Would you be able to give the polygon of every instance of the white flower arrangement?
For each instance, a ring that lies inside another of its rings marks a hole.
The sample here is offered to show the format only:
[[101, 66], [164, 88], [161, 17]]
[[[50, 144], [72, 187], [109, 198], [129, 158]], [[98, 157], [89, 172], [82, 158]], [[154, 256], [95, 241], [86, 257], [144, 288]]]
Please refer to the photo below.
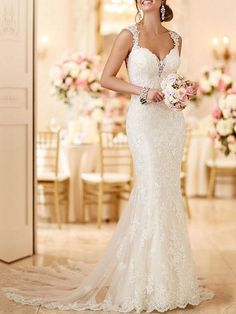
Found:
[[225, 92], [229, 91], [232, 87], [233, 85], [233, 81], [231, 75], [230, 75], [228, 70], [224, 67], [213, 67], [211, 68], [204, 68], [201, 72], [201, 76], [199, 82], [199, 89], [202, 96], [211, 96], [216, 93], [221, 92]]
[[210, 137], [214, 142], [217, 149], [219, 149], [225, 153], [225, 155], [229, 155], [231, 153], [236, 153], [236, 94], [229, 94], [220, 98], [219, 103], [217, 107], [213, 112], [212, 122], [209, 127], [208, 133]]
[[96, 55], [88, 57], [76, 53], [74, 54], [70, 54], [63, 58], [63, 60], [53, 67], [50, 73], [51, 79], [51, 94], [55, 96], [66, 104], [71, 106], [71, 101], [80, 91], [84, 91], [92, 95], [98, 96], [102, 91], [100, 83], [101, 66], [100, 57]]

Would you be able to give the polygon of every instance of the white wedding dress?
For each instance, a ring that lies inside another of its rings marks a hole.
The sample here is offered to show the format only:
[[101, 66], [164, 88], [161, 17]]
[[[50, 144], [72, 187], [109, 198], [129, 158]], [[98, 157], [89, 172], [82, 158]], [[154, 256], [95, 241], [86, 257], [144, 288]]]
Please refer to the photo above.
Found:
[[[135, 174], [135, 182], [128, 204], [122, 214], [113, 236], [101, 259], [92, 271], [88, 270], [89, 266], [85, 264], [51, 267], [39, 267], [33, 266], [14, 270], [14, 276], [8, 278], [10, 282], [15, 278], [15, 284], [4, 288], [4, 292], [11, 299], [22, 304], [39, 305], [50, 309], [71, 310], [94, 310], [118, 312], [142, 311], [151, 312], [155, 310], [162, 312], [179, 307], [184, 309], [188, 304], [197, 305], [202, 301], [213, 297], [213, 293], [202, 286], [196, 276], [187, 231], [181, 196], [179, 180], [185, 133], [185, 124], [182, 112], [176, 112], [169, 109], [163, 102], [141, 105], [138, 96], [132, 96], [126, 121], [128, 140], [134, 162]], [[180, 63], [178, 44], [178, 33], [169, 31], [175, 45], [162, 61], [157, 56], [147, 49], [139, 46], [139, 34], [136, 25], [132, 25], [127, 28], [133, 35], [133, 48], [127, 59], [127, 67], [130, 80], [135, 85], [160, 88], [160, 81], [169, 74], [177, 71]]]

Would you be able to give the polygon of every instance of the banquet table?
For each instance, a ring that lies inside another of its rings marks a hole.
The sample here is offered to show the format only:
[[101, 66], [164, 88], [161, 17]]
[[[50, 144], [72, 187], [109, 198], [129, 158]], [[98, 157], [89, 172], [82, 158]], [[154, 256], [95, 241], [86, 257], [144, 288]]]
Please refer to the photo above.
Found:
[[60, 171], [63, 172], [68, 173], [70, 177], [69, 198], [69, 213], [68, 218], [69, 222], [73, 222], [77, 221], [82, 222], [83, 218], [82, 207], [82, 183], [80, 177], [82, 172], [92, 172], [96, 170], [98, 150], [98, 144], [94, 143], [83, 143], [79, 144], [71, 144], [63, 145], [61, 150], [60, 163]]
[[[206, 161], [211, 158], [212, 145], [211, 141], [208, 136], [202, 134], [198, 134], [193, 132], [190, 147], [187, 166], [187, 195], [191, 197], [192, 196], [199, 196], [203, 197], [207, 196], [208, 185], [209, 181], [209, 175], [208, 170], [206, 166]], [[216, 185], [215, 196], [220, 197], [231, 197], [235, 196], [235, 189], [236, 191], [235, 182], [235, 178], [231, 177], [225, 177], [220, 180]], [[234, 160], [236, 165], [236, 155], [231, 155], [226, 157], [222, 154], [219, 154], [219, 157], [227, 162], [229, 160]]]
[[[99, 147], [97, 143], [82, 143], [80, 144], [63, 144], [61, 148], [60, 163], [60, 170], [69, 174], [70, 176], [69, 212], [69, 222], [83, 222], [82, 201], [82, 184], [80, 176], [82, 172], [91, 172], [96, 171], [98, 163], [98, 149]], [[207, 159], [211, 157], [211, 142], [207, 136], [197, 134], [193, 134], [192, 136], [187, 166], [187, 195], [191, 197], [199, 196], [202, 197], [206, 197], [207, 193], [209, 176], [206, 164]], [[231, 197], [235, 195], [235, 179], [231, 178], [226, 178], [226, 182], [222, 181], [216, 185], [216, 196], [223, 197]], [[234, 156], [224, 158], [236, 158], [235, 156]]]

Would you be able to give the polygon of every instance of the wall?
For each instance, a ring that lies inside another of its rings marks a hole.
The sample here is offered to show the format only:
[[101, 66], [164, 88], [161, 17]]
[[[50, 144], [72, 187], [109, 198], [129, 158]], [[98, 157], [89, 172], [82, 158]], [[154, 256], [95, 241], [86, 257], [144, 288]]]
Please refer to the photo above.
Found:
[[38, 129], [43, 129], [48, 126], [51, 117], [56, 117], [62, 124], [68, 115], [68, 108], [61, 103], [50, 94], [50, 80], [49, 73], [51, 68], [60, 58], [63, 53], [67, 51], [73, 51], [78, 50], [85, 53], [95, 50], [95, 27], [96, 21], [95, 4], [94, 0], [64, 0], [38, 0], [38, 8], [37, 12], [38, 18], [37, 25], [38, 39], [39, 41], [43, 35], [48, 35], [49, 41], [48, 53], [44, 59], [38, 59], [38, 72], [37, 76], [38, 96]]
[[[200, 68], [204, 65], [212, 64], [213, 62], [211, 53], [212, 37], [228, 35], [232, 41], [232, 46], [235, 47], [235, 53], [236, 51], [235, 24], [236, 18], [236, 4], [235, 0], [227, 0], [223, 1], [221, 0], [186, 0], [186, 4], [188, 1], [188, 10], [185, 18], [188, 19], [189, 37], [184, 44], [189, 46], [187, 57], [189, 61], [188, 70], [189, 74], [193, 77], [197, 77]], [[235, 72], [235, 67], [233, 64], [234, 74]]]
[[[95, 48], [95, 35], [96, 23], [95, 0], [38, 0], [38, 38], [47, 33], [50, 39], [48, 56], [43, 60], [39, 60], [38, 65], [38, 126], [41, 130], [48, 124], [51, 117], [57, 117], [62, 121], [66, 118], [67, 114], [65, 106], [52, 97], [49, 93], [50, 82], [49, 75], [49, 71], [53, 64], [60, 58], [61, 54], [67, 50], [79, 50], [85, 52], [92, 52]], [[209, 65], [214, 63], [211, 53], [211, 43], [212, 37], [227, 35], [232, 39], [232, 46], [236, 49], [236, 38], [234, 35], [234, 26], [236, 18], [236, 5], [235, 0], [227, 0], [223, 2], [220, 0], [176, 0], [171, 3], [175, 13], [175, 18], [173, 22], [166, 25], [169, 28], [175, 30], [181, 34], [183, 38], [182, 63], [180, 71], [192, 79], [197, 79], [201, 68], [205, 65]], [[202, 116], [206, 114], [210, 109], [209, 104], [203, 105], [192, 113]], [[233, 72], [236, 77], [236, 72], [235, 65], [233, 65]]]
[[52, 66], [60, 57], [64, 51], [72, 49], [74, 44], [72, 40], [74, 29], [73, 20], [71, 19], [72, 11], [72, 1], [64, 0], [38, 0], [38, 21], [37, 25], [38, 37], [39, 41], [43, 35], [47, 35], [49, 38], [49, 42], [48, 53], [44, 59], [38, 59], [37, 73], [38, 100], [37, 98], [38, 106], [38, 129], [43, 129], [48, 123], [51, 117], [58, 116], [59, 120], [65, 113], [65, 107], [58, 103], [49, 93], [50, 87], [50, 82], [49, 71]]

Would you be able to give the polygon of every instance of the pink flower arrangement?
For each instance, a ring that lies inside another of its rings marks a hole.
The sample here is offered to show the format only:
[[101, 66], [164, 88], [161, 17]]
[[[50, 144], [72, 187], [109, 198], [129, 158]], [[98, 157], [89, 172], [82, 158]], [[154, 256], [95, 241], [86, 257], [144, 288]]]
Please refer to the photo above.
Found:
[[194, 88], [192, 82], [188, 80], [185, 80], [183, 76], [173, 73], [175, 74], [171, 74], [161, 82], [161, 86], [163, 94], [164, 94], [164, 103], [171, 109], [176, 110], [174, 111], [179, 111], [183, 110], [186, 106], [187, 105], [187, 101], [191, 99], [194, 95]]
[[225, 155], [229, 155], [231, 153], [236, 153], [236, 95], [231, 93], [232, 94], [225, 95], [220, 98], [218, 106], [214, 108], [212, 115], [212, 121], [209, 127], [208, 133], [210, 138], [215, 144], [216, 148], [217, 148], [225, 153]]
[[84, 91], [93, 95], [97, 95], [101, 93], [102, 89], [100, 83], [99, 83], [101, 71], [101, 64], [100, 57], [96, 55], [88, 57], [86, 57], [80, 54], [70, 54], [63, 58], [60, 63], [54, 66], [50, 73], [52, 78], [51, 85], [51, 93], [61, 100], [66, 104], [71, 104], [71, 99], [77, 95], [80, 91]]
[[224, 93], [230, 90], [233, 84], [233, 82], [232, 78], [229, 73], [228, 69], [225, 67], [215, 67], [211, 68], [206, 68], [202, 70], [201, 76], [199, 82], [199, 90], [202, 96], [211, 96], [215, 93], [219, 92]]

